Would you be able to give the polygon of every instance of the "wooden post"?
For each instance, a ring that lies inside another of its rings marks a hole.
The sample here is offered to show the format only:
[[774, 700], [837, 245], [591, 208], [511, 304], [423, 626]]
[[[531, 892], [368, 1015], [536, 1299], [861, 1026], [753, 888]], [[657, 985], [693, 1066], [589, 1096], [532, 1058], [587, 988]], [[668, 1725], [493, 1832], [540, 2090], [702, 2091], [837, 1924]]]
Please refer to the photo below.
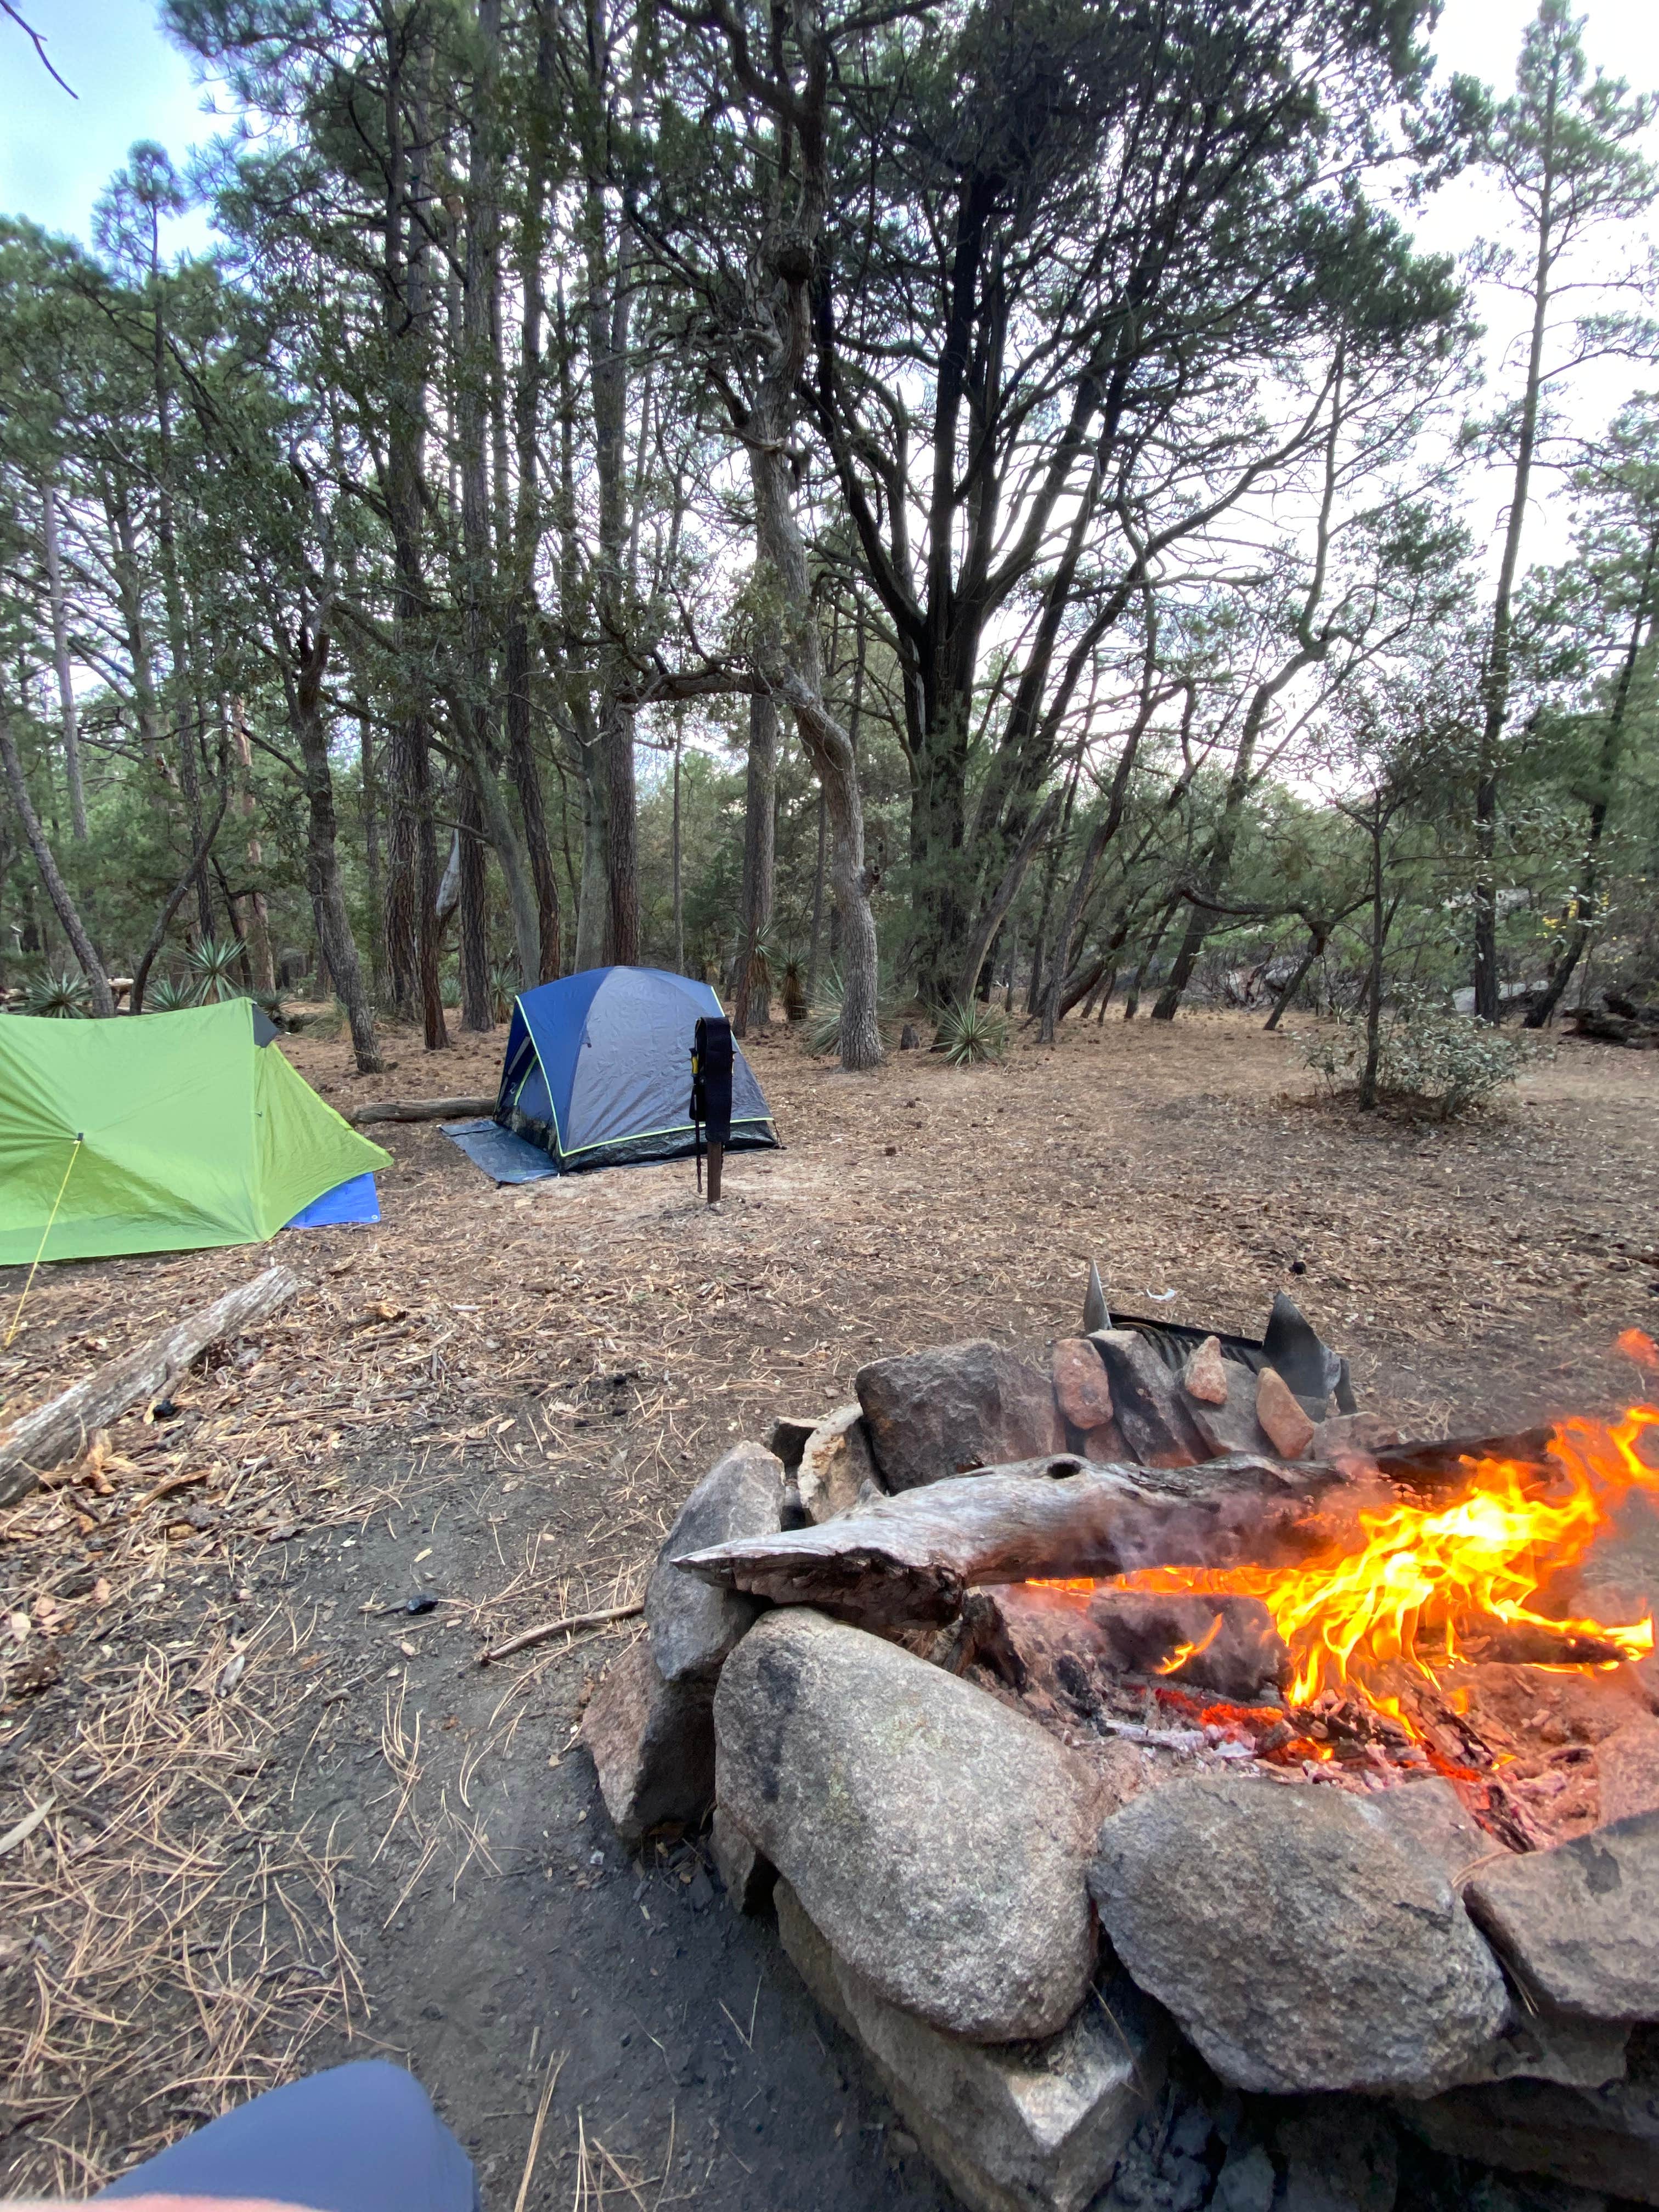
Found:
[[710, 1206], [719, 1202], [721, 1195], [721, 1178], [724, 1147], [720, 1144], [710, 1143], [708, 1148], [707, 1162], [708, 1201]]

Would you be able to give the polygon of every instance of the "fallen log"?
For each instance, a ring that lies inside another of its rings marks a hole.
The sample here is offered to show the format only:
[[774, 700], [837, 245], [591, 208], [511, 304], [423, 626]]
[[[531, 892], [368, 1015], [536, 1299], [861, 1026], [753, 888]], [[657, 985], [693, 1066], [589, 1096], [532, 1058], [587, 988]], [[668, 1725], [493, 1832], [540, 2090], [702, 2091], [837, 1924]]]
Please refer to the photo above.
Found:
[[1326, 1492], [1347, 1489], [1334, 1468], [1237, 1454], [1178, 1468], [1092, 1465], [1069, 1455], [1020, 1462], [919, 1486], [808, 1528], [740, 1540], [675, 1559], [672, 1565], [709, 1583], [785, 1604], [811, 1604], [874, 1626], [945, 1624], [958, 1615], [970, 1587], [1042, 1579], [1103, 1577], [1154, 1565], [1222, 1565], [1297, 1554], [1334, 1533], [1318, 1510]]
[[91, 1436], [186, 1370], [213, 1343], [240, 1334], [285, 1306], [302, 1287], [301, 1277], [278, 1263], [149, 1340], [20, 1419], [0, 1439], [0, 1506], [11, 1504], [34, 1486], [42, 1472], [83, 1452]]
[[462, 1119], [493, 1114], [497, 1103], [496, 1093], [487, 1095], [374, 1102], [355, 1109], [344, 1117], [355, 1127], [387, 1121], [414, 1122], [432, 1120]]

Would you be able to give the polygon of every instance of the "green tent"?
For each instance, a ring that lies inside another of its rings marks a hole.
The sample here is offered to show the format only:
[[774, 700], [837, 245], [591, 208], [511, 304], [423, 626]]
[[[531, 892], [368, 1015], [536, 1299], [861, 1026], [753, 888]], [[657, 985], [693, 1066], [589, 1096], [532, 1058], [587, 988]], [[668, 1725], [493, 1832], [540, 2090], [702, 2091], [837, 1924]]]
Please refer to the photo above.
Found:
[[182, 1012], [98, 1021], [0, 1017], [0, 1265], [32, 1262], [50, 1219], [46, 1261], [263, 1242], [329, 1191], [390, 1164], [390, 1155], [352, 1130], [270, 1044], [277, 1031], [248, 999]]

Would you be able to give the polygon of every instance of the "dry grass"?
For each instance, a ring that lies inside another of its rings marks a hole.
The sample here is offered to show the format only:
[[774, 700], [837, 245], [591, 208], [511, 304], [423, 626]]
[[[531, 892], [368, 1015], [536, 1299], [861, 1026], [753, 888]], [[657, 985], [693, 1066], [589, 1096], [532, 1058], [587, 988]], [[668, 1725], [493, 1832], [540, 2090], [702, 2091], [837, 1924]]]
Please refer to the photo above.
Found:
[[[0, 1903], [7, 1934], [0, 1960], [0, 2065], [4, 2067], [7, 2132], [23, 2144], [4, 2170], [9, 2193], [82, 2196], [185, 2128], [291, 2075], [299, 2053], [322, 2023], [363, 2017], [368, 2006], [338, 1926], [331, 1839], [265, 1824], [252, 1804], [276, 1740], [293, 1722], [308, 1692], [288, 1663], [295, 1656], [292, 1623], [275, 1614], [236, 1644], [220, 1633], [178, 1655], [161, 1645], [127, 1666], [90, 1658], [73, 1728], [40, 1746], [26, 1792], [47, 1816], [0, 1864]], [[110, 2142], [100, 2116], [114, 2103], [138, 2131]]]
[[[1574, 1044], [1526, 1078], [1520, 1103], [1462, 1131], [1404, 1133], [1315, 1105], [1293, 1050], [1238, 1017], [1066, 1032], [1056, 1055], [1018, 1049], [1006, 1067], [956, 1072], [926, 1054], [896, 1055], [872, 1078], [844, 1078], [776, 1041], [752, 1051], [789, 1149], [733, 1158], [719, 1211], [698, 1202], [689, 1162], [495, 1191], [429, 1127], [393, 1128], [379, 1227], [313, 1231], [282, 1245], [311, 1287], [255, 1340], [179, 1382], [174, 1421], [124, 1420], [68, 1479], [0, 1517], [5, 1704], [0, 1713], [0, 1832], [52, 1800], [41, 1825], [1, 1857], [0, 2033], [11, 2191], [80, 2191], [207, 2114], [303, 2067], [307, 2040], [364, 2018], [364, 1999], [335, 1922], [331, 1838], [300, 1832], [268, 1770], [271, 1744], [333, 1725], [302, 1603], [256, 1616], [243, 1578], [292, 1537], [442, 1499], [465, 1455], [500, 1474], [494, 1570], [459, 1613], [480, 1648], [538, 1621], [629, 1605], [687, 1486], [731, 1442], [847, 1401], [854, 1369], [871, 1356], [982, 1334], [1030, 1347], [1077, 1323], [1086, 1261], [1097, 1256], [1122, 1305], [1255, 1333], [1285, 1285], [1353, 1358], [1361, 1395], [1420, 1433], [1616, 1400], [1632, 1379], [1607, 1350], [1620, 1327], [1653, 1324], [1659, 1267], [1659, 1060]], [[452, 1889], [491, 1864], [476, 1808], [481, 1764], [508, 1759], [534, 1692], [591, 1634], [578, 1630], [506, 1668], [491, 1721], [456, 1765], [437, 1761], [393, 1686], [379, 1716], [386, 1790], [374, 1803], [373, 1925], [389, 1925], [435, 1866]], [[249, 1274], [262, 1255], [229, 1250], [44, 1268], [0, 1374], [1, 1422]], [[431, 1060], [399, 1036], [387, 1075], [356, 1079], [343, 1044], [301, 1038], [291, 1056], [333, 1101], [489, 1088], [501, 1033]], [[584, 2204], [656, 2203], [665, 2181], [608, 2154], [584, 2129], [559, 2185]]]

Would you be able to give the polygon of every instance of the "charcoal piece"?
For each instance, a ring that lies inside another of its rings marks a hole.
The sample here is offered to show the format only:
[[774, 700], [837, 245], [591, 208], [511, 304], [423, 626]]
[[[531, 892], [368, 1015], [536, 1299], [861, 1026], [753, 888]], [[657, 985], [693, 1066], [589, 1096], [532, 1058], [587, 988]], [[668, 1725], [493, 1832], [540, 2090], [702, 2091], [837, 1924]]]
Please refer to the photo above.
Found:
[[[1107, 1664], [1118, 1672], [1164, 1674], [1174, 1684], [1212, 1691], [1219, 1698], [1239, 1703], [1253, 1703], [1270, 1686], [1283, 1690], [1292, 1672], [1290, 1653], [1264, 1603], [1242, 1595], [1108, 1590], [1096, 1592], [1087, 1607], [1088, 1625]], [[1176, 1667], [1168, 1662], [1185, 1646], [1189, 1655]]]

